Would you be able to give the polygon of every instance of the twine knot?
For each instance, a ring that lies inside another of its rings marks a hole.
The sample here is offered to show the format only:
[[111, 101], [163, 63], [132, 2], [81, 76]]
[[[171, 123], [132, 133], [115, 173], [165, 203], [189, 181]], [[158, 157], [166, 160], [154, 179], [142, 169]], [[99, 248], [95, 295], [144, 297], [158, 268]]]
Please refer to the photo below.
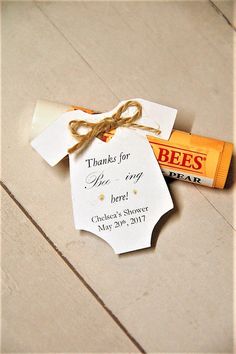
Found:
[[[136, 121], [142, 116], [142, 107], [140, 103], [136, 101], [128, 101], [121, 106], [111, 117], [107, 117], [97, 122], [89, 122], [82, 120], [73, 120], [69, 122], [69, 128], [73, 137], [79, 142], [69, 149], [68, 148], [68, 153], [74, 153], [77, 149], [78, 153], [79, 153], [85, 149], [92, 141], [96, 137], [101, 138], [104, 133], [107, 133], [119, 127], [127, 127], [136, 128], [152, 132], [158, 135], [162, 132], [158, 129], [134, 123]], [[127, 117], [122, 117], [122, 115], [129, 107], [135, 107], [136, 109], [135, 113], [131, 116]], [[91, 128], [86, 134], [82, 134], [78, 132], [78, 128], [84, 127]]]

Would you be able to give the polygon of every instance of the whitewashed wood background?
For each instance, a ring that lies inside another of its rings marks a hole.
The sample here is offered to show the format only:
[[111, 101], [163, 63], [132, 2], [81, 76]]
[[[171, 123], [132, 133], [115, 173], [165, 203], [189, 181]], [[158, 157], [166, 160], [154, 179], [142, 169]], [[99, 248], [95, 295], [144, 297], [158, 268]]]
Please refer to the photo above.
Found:
[[178, 108], [176, 128], [229, 141], [233, 140], [233, 36], [234, 30], [233, 1], [190, 1], [116, 2], [56, 1], [52, 2], [4, 1], [2, 7], [2, 223], [2, 353], [131, 353], [135, 352], [160, 353], [233, 353], [233, 327], [232, 317], [233, 297], [233, 226], [232, 198], [234, 185], [232, 167], [226, 190], [214, 190], [177, 181], [168, 184], [175, 203], [175, 210], [162, 220], [154, 230], [154, 248], [117, 257], [106, 243], [88, 233], [74, 231], [67, 160], [52, 169], [30, 147], [29, 138], [32, 115], [37, 99], [45, 99], [62, 103], [79, 104], [102, 111], [110, 110], [122, 99], [140, 97]]

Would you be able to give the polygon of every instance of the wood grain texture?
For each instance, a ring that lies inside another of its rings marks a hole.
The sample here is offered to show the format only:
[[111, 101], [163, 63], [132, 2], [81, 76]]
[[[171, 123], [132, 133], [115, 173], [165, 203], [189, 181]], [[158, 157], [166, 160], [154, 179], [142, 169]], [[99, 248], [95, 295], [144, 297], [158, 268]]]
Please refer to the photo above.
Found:
[[67, 160], [54, 168], [48, 167], [30, 147], [28, 140], [32, 115], [36, 100], [40, 98], [60, 102], [77, 103], [103, 111], [113, 108], [121, 98], [141, 97], [174, 107], [179, 110], [176, 127], [199, 134], [232, 141], [232, 30], [207, 3], [201, 2], [101, 2], [61, 2], [19, 3], [3, 3], [3, 108], [3, 181], [43, 230], [54, 244], [92, 287], [147, 352], [232, 352], [232, 185], [223, 192], [204, 188], [199, 189], [189, 184], [173, 181], [169, 185], [175, 204], [175, 211], [164, 217], [155, 229], [154, 242], [158, 238], [155, 248], [117, 257], [103, 241], [87, 233], [75, 232], [73, 223]]
[[226, 22], [229, 21], [228, 24], [235, 28], [236, 28], [236, 16], [235, 1], [233, 0], [222, 0], [216, 1], [214, 0], [213, 2], [222, 13], [225, 18]]
[[6, 353], [13, 352], [29, 353], [46, 352], [136, 352], [137, 348], [130, 342], [128, 338], [108, 315], [78, 279], [57, 255], [54, 251], [6, 193], [2, 190], [2, 236], [2, 352]]

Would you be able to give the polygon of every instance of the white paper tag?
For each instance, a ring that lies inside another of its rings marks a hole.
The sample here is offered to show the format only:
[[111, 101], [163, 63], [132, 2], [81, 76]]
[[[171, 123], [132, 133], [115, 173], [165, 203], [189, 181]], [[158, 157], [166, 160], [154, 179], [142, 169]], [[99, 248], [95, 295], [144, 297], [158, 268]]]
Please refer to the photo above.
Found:
[[127, 128], [123, 128], [118, 131], [110, 141], [106, 143], [97, 139], [79, 156], [74, 153], [70, 155], [70, 174], [75, 227], [79, 230], [87, 230], [104, 239], [114, 250], [118, 254], [143, 248], [150, 247], [153, 228], [163, 214], [173, 208], [172, 200], [162, 173], [151, 148], [146, 138]]
[[[70, 174], [74, 219], [76, 229], [90, 231], [106, 241], [114, 250], [118, 254], [143, 248], [150, 247], [153, 228], [163, 214], [174, 207], [165, 181], [150, 145], [146, 137], [147, 132], [141, 130], [119, 127], [111, 141], [106, 143], [96, 138], [81, 154], [74, 153], [69, 155], [70, 163]], [[119, 106], [127, 101], [123, 101], [110, 112], [101, 114], [91, 115], [78, 111], [72, 111], [64, 114], [47, 128], [31, 142], [32, 146], [52, 167], [67, 155], [67, 149], [77, 142], [72, 136], [68, 128], [69, 121], [76, 119], [96, 122], [116, 112]], [[137, 123], [161, 129], [161, 133], [158, 137], [168, 139], [173, 126], [176, 114], [176, 110], [143, 100], [137, 99], [143, 107], [143, 114]], [[123, 116], [133, 115], [133, 111], [130, 109]], [[148, 135], [156, 135], [148, 132]]]
[[[104, 118], [110, 116], [117, 111], [117, 109], [128, 100], [119, 103], [112, 111], [100, 114], [92, 114], [94, 115], [87, 114], [81, 111], [71, 111], [63, 114], [40, 134], [30, 142], [32, 146], [51, 166], [55, 165], [67, 155], [67, 148], [73, 146], [77, 141], [72, 137], [68, 127], [68, 125], [71, 120], [85, 120], [94, 122], [99, 121]], [[142, 105], [143, 111], [142, 116], [136, 123], [150, 126], [154, 128], [160, 128], [161, 133], [157, 138], [168, 140], [172, 130], [177, 113], [176, 109], [171, 108], [141, 99], [131, 99], [137, 101]], [[145, 136], [147, 135], [156, 136], [154, 133], [136, 129], [135, 131], [139, 134]], [[130, 108], [124, 115], [125, 116], [132, 114], [134, 108]]]

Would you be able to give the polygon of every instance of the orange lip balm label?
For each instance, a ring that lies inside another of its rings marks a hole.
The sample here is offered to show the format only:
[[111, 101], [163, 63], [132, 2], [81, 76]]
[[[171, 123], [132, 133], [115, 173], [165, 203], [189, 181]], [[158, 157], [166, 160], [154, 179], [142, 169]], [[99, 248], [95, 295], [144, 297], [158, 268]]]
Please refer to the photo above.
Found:
[[233, 145], [230, 143], [221, 141], [214, 139], [199, 136], [176, 130], [172, 132], [170, 139], [166, 142], [150, 137], [149, 139], [156, 157], [160, 165], [164, 175], [174, 178], [211, 187], [220, 188], [224, 188], [225, 183], [227, 176], [233, 149]]
[[[226, 142], [210, 138], [198, 136], [193, 134], [175, 130], [173, 130], [169, 140], [163, 140], [151, 136], [147, 136], [155, 155], [164, 175], [171, 178], [216, 188], [224, 188], [229, 168], [233, 150], [233, 144]], [[41, 100], [37, 102], [32, 123], [32, 130], [31, 137], [35, 136], [54, 120], [58, 118], [63, 113], [69, 110], [82, 110], [88, 114], [99, 113], [87, 108], [76, 106], [63, 105]], [[105, 133], [102, 139], [106, 141], [112, 138], [115, 132]]]
[[[224, 188], [225, 183], [227, 176], [233, 149], [233, 144], [209, 138], [203, 137], [180, 131], [174, 130], [171, 135], [168, 141], [148, 136], [148, 139], [153, 149], [155, 155], [164, 175], [168, 177], [211, 187], [220, 188]], [[108, 140], [113, 136], [112, 132], [105, 134], [104, 140]]]

